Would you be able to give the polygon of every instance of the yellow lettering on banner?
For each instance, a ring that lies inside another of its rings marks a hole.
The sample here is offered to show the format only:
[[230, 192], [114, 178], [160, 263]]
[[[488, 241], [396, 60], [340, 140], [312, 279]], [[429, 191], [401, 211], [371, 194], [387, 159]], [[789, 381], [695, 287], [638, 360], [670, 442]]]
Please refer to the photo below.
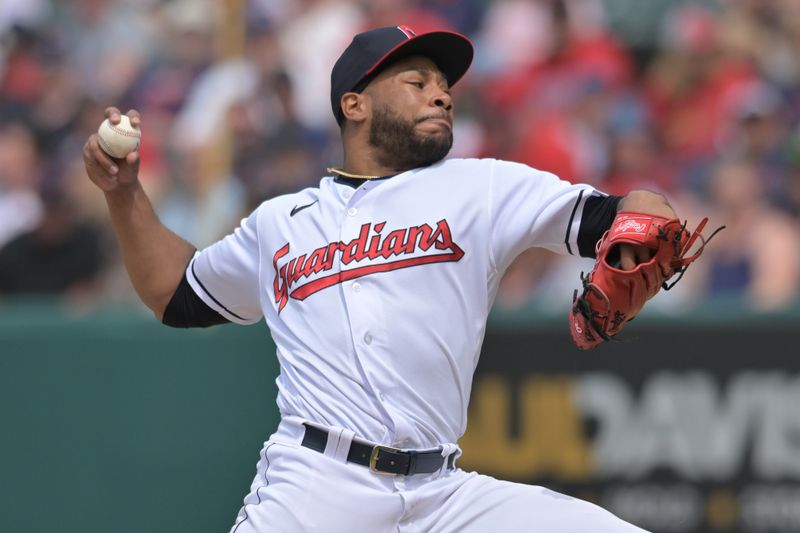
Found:
[[735, 526], [739, 518], [739, 505], [737, 496], [733, 491], [726, 489], [716, 489], [708, 495], [706, 507], [707, 517], [707, 522], [715, 530], [727, 530]]
[[467, 432], [460, 441], [464, 454], [459, 464], [463, 467], [502, 477], [516, 479], [529, 479], [539, 477], [551, 477], [557, 480], [574, 482], [590, 479], [594, 469], [590, 448], [572, 398], [570, 378], [562, 376], [536, 376], [524, 381], [519, 390], [519, 404], [518, 437], [511, 437], [511, 385], [500, 376], [485, 376], [475, 382]]

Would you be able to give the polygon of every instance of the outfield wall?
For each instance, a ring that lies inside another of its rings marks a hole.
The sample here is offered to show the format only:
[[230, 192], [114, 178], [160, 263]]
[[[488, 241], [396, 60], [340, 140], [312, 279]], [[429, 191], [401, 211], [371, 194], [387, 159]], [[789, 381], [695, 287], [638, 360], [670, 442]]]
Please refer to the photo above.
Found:
[[274, 346], [264, 325], [245, 328], [228, 325], [208, 330], [172, 330], [138, 314], [113, 312], [82, 318], [68, 318], [59, 313], [29, 309], [15, 313], [3, 308], [0, 312], [0, 456], [4, 464], [0, 479], [0, 531], [11, 533], [89, 533], [222, 532], [230, 529], [253, 475], [261, 445], [276, 424]]

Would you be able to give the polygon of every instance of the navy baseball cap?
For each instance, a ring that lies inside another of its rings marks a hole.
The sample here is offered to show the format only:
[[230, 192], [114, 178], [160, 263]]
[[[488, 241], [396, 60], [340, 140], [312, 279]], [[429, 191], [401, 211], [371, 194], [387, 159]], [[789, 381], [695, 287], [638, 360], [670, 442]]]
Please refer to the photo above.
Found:
[[399, 59], [412, 55], [420, 55], [430, 58], [444, 74], [451, 87], [466, 73], [473, 59], [473, 47], [469, 39], [458, 33], [446, 31], [435, 31], [419, 35], [406, 25], [380, 28], [357, 34], [336, 62], [331, 73], [331, 102], [333, 113], [340, 126], [344, 119], [341, 109], [341, 97], [348, 92], [363, 90], [367, 83], [384, 67]]

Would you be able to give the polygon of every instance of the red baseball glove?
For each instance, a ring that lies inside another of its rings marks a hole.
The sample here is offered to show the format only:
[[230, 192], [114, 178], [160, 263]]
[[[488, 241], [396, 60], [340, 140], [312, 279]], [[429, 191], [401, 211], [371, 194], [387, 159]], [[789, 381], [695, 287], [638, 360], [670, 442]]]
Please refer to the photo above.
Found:
[[[570, 313], [570, 328], [573, 339], [580, 349], [590, 349], [615, 336], [625, 324], [638, 314], [646, 302], [662, 288], [669, 290], [680, 278], [688, 266], [700, 256], [708, 240], [722, 228], [715, 231], [707, 240], [701, 233], [708, 220], [704, 218], [692, 234], [686, 230], [686, 224], [674, 219], [633, 212], [619, 212], [611, 227], [597, 243], [597, 259], [592, 272], [585, 276], [581, 275], [583, 286], [582, 294], [574, 293], [572, 309]], [[621, 244], [647, 247], [652, 250], [652, 257], [631, 270], [622, 270], [619, 266]], [[699, 249], [691, 256], [686, 255], [698, 238], [701, 242]], [[680, 276], [670, 284], [666, 282], [678, 272]]]

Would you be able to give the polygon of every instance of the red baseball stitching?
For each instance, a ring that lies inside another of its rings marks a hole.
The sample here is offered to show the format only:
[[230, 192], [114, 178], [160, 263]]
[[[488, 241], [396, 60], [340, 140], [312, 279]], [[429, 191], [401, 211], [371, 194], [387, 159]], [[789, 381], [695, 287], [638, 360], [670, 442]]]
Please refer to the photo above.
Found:
[[140, 138], [142, 133], [138, 130], [126, 130], [122, 129], [117, 125], [113, 124], [109, 122], [109, 127], [115, 132], [128, 137], [133, 137]]

